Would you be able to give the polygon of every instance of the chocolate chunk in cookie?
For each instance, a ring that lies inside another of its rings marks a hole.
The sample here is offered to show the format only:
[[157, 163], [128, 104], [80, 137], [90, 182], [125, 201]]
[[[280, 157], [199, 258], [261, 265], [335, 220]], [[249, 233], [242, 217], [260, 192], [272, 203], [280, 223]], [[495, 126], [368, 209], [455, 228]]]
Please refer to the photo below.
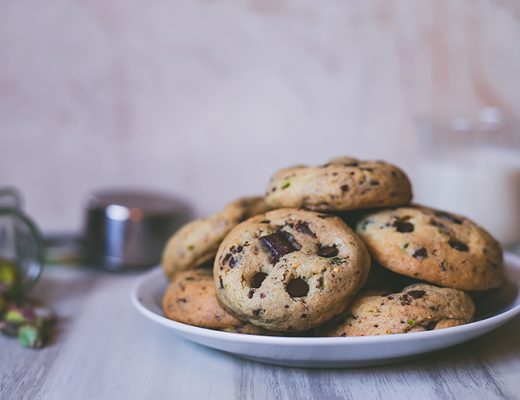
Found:
[[278, 231], [272, 234], [260, 237], [259, 240], [269, 252], [274, 263], [276, 263], [280, 258], [286, 254], [290, 253], [297, 250], [297, 247], [292, 244], [296, 243], [289, 233], [281, 231]]
[[217, 301], [215, 286], [211, 269], [200, 269], [178, 272], [174, 277], [167, 289], [164, 295], [163, 302], [163, 310], [165, 315], [170, 319], [180, 322], [200, 327], [236, 332], [255, 334], [268, 334], [267, 332], [252, 325], [238, 319], [226, 311]]
[[[218, 248], [224, 237], [232, 228], [245, 219], [263, 213], [269, 209], [262, 197], [244, 197], [228, 205], [220, 212], [206, 218], [197, 219], [185, 225], [170, 238], [164, 250], [161, 264], [166, 275], [171, 279], [176, 272], [195, 268], [214, 258]], [[231, 255], [225, 260], [231, 265], [236, 261]]]
[[441, 288], [425, 284], [415, 284], [404, 288], [402, 292], [390, 294], [379, 292], [363, 292], [354, 300], [342, 316], [335, 318], [316, 330], [318, 336], [357, 336], [380, 335], [426, 331], [464, 324], [472, 320], [475, 310], [471, 297], [462, 291], [448, 288]]
[[487, 232], [469, 219], [442, 211], [416, 206], [418, 207], [402, 207], [368, 213], [358, 222], [356, 230], [367, 246], [371, 255], [382, 266], [400, 274], [442, 286], [471, 291], [492, 289], [500, 285], [504, 278], [502, 252], [498, 242]]
[[[279, 209], [247, 220], [232, 230], [225, 239], [219, 249], [214, 267], [215, 281], [220, 302], [236, 316], [260, 327], [278, 332], [305, 331], [340, 313], [365, 282], [370, 266], [369, 256], [362, 242], [341, 219], [332, 216], [325, 218], [315, 212], [293, 209]], [[250, 245], [244, 247], [233, 268], [226, 264], [225, 259], [231, 248], [243, 245], [246, 240]]]

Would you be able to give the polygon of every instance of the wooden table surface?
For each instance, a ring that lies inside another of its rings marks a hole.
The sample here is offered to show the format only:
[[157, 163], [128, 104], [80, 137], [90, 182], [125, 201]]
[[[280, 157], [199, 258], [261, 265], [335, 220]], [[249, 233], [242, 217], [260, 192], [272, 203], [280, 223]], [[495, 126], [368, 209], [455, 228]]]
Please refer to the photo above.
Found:
[[144, 319], [131, 305], [130, 292], [139, 275], [118, 275], [75, 267], [49, 266], [35, 289], [34, 296], [53, 306], [61, 317], [58, 336], [53, 344], [42, 350], [23, 349], [13, 339], [0, 336], [0, 400], [21, 399], [204, 399], [353, 399], [370, 398], [425, 399], [471, 399], [520, 398], [520, 318], [481, 338], [415, 361], [382, 367], [336, 370], [316, 370], [278, 367], [247, 361], [191, 343], [177, 337], [165, 328]]

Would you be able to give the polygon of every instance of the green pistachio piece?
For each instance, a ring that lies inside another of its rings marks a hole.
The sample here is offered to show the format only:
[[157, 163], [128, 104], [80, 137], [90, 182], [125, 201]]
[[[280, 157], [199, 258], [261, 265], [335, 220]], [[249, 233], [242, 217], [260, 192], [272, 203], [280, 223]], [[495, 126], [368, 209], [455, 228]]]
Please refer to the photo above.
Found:
[[0, 259], [0, 283], [10, 286], [14, 284], [18, 280], [18, 276], [16, 264], [12, 261], [7, 260], [3, 259]]
[[8, 309], [6, 313], [5, 312], [4, 320], [9, 323], [22, 323], [27, 322], [27, 320], [20, 309], [12, 308]]
[[28, 324], [20, 327], [19, 331], [17, 336], [19, 341], [24, 347], [37, 348], [42, 347], [45, 341], [45, 336], [43, 330], [33, 325]]
[[341, 257], [335, 257], [331, 259], [331, 263], [334, 265], [340, 265], [345, 262], [345, 258]]

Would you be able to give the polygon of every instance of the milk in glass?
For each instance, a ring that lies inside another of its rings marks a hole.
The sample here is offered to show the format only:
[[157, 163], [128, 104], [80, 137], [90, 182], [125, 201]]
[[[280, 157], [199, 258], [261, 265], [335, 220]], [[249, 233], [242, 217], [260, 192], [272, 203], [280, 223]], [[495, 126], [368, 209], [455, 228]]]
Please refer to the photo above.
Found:
[[505, 244], [513, 243], [520, 240], [520, 152], [510, 149], [495, 147], [484, 147], [480, 146], [475, 148], [454, 149], [436, 157], [430, 157], [423, 160], [420, 169], [420, 181], [417, 200], [435, 207], [465, 215], [484, 227], [500, 241]]
[[514, 124], [504, 125], [500, 111], [493, 108], [484, 108], [477, 119], [458, 118], [443, 124], [436, 121], [422, 126], [420, 141], [422, 151], [415, 189], [415, 201], [437, 208], [461, 214], [470, 218], [486, 229], [501, 242], [506, 245], [520, 242], [520, 130], [516, 129]]

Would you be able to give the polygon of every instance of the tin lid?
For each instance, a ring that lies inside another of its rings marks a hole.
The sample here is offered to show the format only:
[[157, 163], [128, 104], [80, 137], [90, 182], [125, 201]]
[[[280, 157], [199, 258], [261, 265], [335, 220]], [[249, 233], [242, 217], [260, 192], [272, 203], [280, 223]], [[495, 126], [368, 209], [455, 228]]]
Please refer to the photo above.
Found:
[[88, 204], [87, 208], [92, 209], [107, 209], [113, 205], [126, 208], [129, 210], [134, 209], [139, 209], [142, 213], [147, 215], [162, 214], [167, 214], [183, 212], [187, 211], [186, 204], [177, 198], [160, 193], [131, 190], [107, 190], [96, 192], [91, 198]]
[[137, 190], [107, 190], [96, 192], [87, 203], [83, 238], [83, 245], [86, 257], [90, 262], [110, 270], [124, 270], [146, 268], [157, 264], [160, 260], [163, 248], [168, 238], [191, 217], [191, 211], [185, 202], [178, 198], [159, 193]]

